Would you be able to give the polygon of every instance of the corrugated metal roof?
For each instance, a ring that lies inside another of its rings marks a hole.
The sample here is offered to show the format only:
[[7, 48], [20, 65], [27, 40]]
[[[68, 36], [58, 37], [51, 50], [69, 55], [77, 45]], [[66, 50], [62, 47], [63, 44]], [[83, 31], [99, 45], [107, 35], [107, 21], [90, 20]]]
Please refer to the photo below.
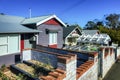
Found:
[[15, 16], [3, 15], [0, 14], [0, 22], [4, 22], [13, 23], [19, 23], [25, 19], [26, 18]]
[[22, 17], [15, 16], [3, 15], [0, 14], [0, 33], [36, 33], [40, 31], [36, 30], [30, 29], [20, 24], [22, 20], [23, 22], [24, 18]]
[[96, 34], [99, 30], [84, 30], [82, 31], [84, 35], [85, 34], [88, 35], [86, 34], [92, 35]]
[[31, 29], [16, 23], [10, 23], [0, 22], [0, 33], [37, 33], [41, 31]]
[[22, 24], [34, 24], [39, 22], [43, 20], [48, 18], [49, 17], [53, 15], [46, 15], [48, 16], [43, 16], [31, 18], [28, 18], [23, 21]]

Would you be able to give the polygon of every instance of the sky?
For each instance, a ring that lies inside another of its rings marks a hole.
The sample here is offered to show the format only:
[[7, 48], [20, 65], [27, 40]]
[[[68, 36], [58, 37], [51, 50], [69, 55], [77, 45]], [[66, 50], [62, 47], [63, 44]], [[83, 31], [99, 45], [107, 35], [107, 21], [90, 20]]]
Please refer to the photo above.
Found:
[[54, 14], [59, 18], [65, 23], [72, 24], [78, 24], [82, 27], [84, 27], [87, 22], [93, 20], [97, 19], [102, 20], [104, 17], [104, 15], [109, 15], [107, 14], [115, 13], [120, 14], [120, 0], [0, 0], [0, 13], [3, 13], [9, 15], [25, 17], [29, 17], [29, 7], [31, 10], [31, 16], [33, 17], [45, 15]]

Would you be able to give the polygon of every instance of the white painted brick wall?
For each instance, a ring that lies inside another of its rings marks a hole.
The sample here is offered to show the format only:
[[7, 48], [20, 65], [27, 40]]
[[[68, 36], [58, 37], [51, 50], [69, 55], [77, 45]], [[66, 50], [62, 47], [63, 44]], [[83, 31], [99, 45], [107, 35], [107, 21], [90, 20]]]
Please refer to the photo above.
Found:
[[[66, 67], [65, 71], [66, 69], [66, 78], [62, 79], [65, 80], [76, 80], [76, 64], [77, 64], [76, 60], [74, 60], [66, 64], [65, 68]], [[63, 64], [63, 66], [64, 66], [64, 65]]]
[[22, 60], [31, 60], [31, 50], [24, 50], [22, 54]]
[[117, 58], [120, 54], [120, 47], [118, 47], [117, 50]]
[[[113, 50], [113, 52], [110, 56], [110, 52], [105, 58], [101, 58], [103, 59], [102, 65], [103, 63], [102, 69], [102, 73], [103, 71], [102, 76], [103, 79], [107, 73], [112, 66], [115, 62], [115, 52]], [[104, 57], [104, 55], [106, 53], [102, 53]]]
[[98, 80], [98, 62], [96, 62], [93, 66], [82, 75], [78, 80]]

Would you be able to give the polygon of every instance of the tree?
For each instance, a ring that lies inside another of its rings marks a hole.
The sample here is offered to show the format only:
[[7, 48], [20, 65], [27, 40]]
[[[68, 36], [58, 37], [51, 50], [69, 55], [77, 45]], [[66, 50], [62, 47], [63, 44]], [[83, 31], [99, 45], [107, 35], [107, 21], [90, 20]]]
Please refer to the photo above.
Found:
[[95, 26], [97, 26], [95, 22], [93, 21], [88, 21], [87, 24], [86, 24], [84, 29], [96, 29], [97, 27]]
[[119, 23], [119, 21], [120, 15], [118, 14], [111, 14], [107, 16], [106, 19], [107, 20], [106, 25], [110, 27], [108, 28], [114, 28], [114, 29], [118, 27]]

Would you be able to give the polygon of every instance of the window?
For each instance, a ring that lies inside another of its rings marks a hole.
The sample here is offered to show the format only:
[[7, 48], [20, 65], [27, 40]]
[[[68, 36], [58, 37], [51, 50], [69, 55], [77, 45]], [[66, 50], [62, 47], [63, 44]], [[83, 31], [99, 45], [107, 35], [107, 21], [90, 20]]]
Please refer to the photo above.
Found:
[[49, 33], [49, 43], [50, 45], [55, 44], [57, 44], [57, 33], [53, 32], [54, 33]]
[[0, 54], [7, 53], [8, 49], [8, 37], [5, 35], [0, 35]]
[[18, 39], [20, 39], [18, 34], [11, 34], [7, 35], [0, 35], [0, 55], [10, 54], [11, 53], [15, 53], [20, 51], [19, 42], [20, 40]]

